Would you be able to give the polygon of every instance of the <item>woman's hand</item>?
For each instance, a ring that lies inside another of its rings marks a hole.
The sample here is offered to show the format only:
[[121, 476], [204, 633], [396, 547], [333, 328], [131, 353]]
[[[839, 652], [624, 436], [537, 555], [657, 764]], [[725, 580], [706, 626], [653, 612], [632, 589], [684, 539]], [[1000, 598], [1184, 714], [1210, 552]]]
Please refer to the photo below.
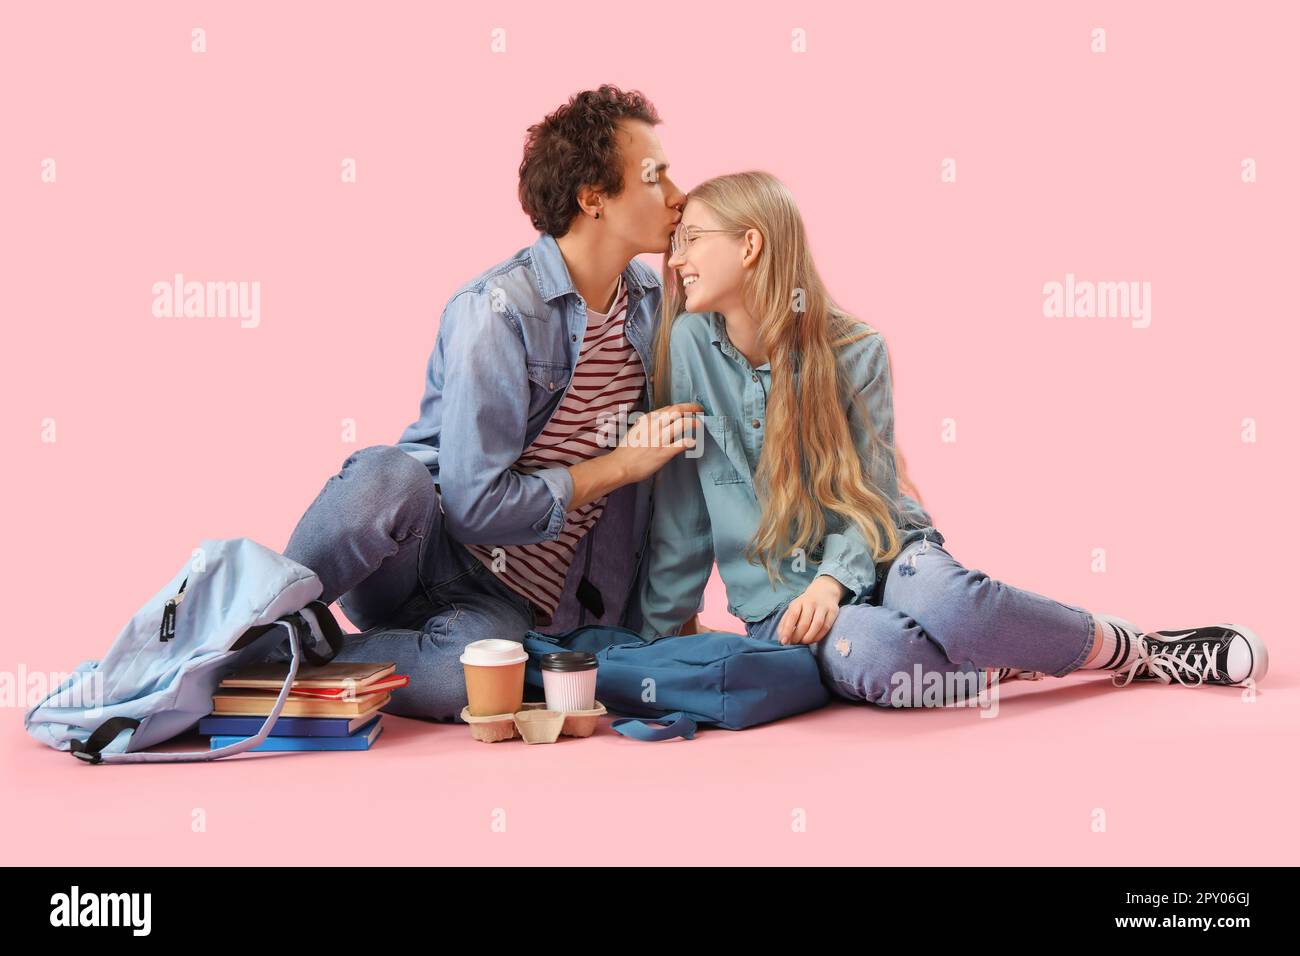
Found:
[[777, 627], [777, 634], [782, 644], [813, 644], [827, 634], [838, 615], [840, 599], [848, 592], [838, 580], [828, 575], [818, 575], [800, 596], [790, 602]]

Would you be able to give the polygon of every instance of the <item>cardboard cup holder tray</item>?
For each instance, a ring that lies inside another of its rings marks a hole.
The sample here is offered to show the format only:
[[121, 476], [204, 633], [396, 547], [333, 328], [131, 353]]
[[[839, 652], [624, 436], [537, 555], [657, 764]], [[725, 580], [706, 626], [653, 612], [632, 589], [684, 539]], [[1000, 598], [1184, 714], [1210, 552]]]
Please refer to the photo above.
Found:
[[600, 717], [607, 713], [605, 706], [596, 700], [594, 709], [566, 712], [547, 710], [544, 702], [524, 702], [518, 712], [477, 717], [470, 715], [468, 706], [462, 709], [461, 717], [469, 726], [474, 739], [484, 742], [499, 742], [520, 736], [528, 743], [554, 743], [560, 736], [587, 737], [594, 733]]

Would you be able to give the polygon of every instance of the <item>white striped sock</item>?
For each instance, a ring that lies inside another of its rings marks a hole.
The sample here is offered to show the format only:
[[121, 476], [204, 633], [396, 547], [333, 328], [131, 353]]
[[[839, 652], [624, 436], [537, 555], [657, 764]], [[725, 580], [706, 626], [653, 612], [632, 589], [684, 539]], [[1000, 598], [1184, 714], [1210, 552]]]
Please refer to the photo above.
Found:
[[1091, 662], [1082, 666], [1089, 669], [1116, 669], [1124, 666], [1133, 658], [1142, 632], [1133, 624], [1125, 619], [1109, 615], [1097, 613], [1093, 615], [1101, 624], [1101, 648]]

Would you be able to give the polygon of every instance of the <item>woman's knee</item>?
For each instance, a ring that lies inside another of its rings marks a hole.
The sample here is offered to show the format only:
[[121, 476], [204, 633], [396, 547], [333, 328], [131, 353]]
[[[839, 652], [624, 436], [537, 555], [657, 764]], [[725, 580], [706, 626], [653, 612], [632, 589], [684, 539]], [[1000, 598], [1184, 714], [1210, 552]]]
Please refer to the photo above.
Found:
[[[933, 561], [917, 560], [913, 574], [889, 582], [888, 602], [890, 607], [914, 619], [941, 648], [951, 661], [966, 662], [978, 659], [995, 631], [1005, 596], [1005, 585], [981, 570], [966, 568], [945, 552], [932, 550]], [[891, 571], [891, 576], [900, 571], [896, 565]]]
[[915, 621], [888, 609], [866, 605], [854, 605], [842, 609], [834, 627], [815, 649], [823, 680], [832, 691], [842, 698], [885, 706], [899, 706], [899, 693], [918, 681], [918, 676], [936, 671], [947, 672], [954, 666]]

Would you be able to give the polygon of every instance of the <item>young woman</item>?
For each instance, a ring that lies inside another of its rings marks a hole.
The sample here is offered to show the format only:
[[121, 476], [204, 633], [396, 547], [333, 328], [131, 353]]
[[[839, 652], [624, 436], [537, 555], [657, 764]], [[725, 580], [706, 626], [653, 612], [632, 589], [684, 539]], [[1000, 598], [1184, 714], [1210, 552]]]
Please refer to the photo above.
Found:
[[957, 562], [921, 504], [894, 446], [891, 363], [880, 333], [841, 310], [831, 299], [811, 259], [801, 217], [786, 187], [768, 173], [749, 172], [710, 179], [690, 192], [665, 270], [665, 312], [656, 347], [656, 394], [662, 402], [699, 404], [695, 451], [673, 459], [658, 475], [643, 605], [646, 634], [671, 635], [694, 632], [703, 591], [715, 559], [728, 594], [728, 610], [744, 621], [750, 637], [811, 645], [826, 684], [839, 696], [883, 705], [919, 703], [922, 686], [944, 687], [943, 702], [1012, 676], [1063, 676], [1079, 668], [1110, 669], [1117, 686], [1144, 679], [1193, 685], [1258, 682], [1267, 670], [1267, 650], [1247, 627], [1224, 625], [1142, 633], [1122, 618], [1096, 613], [1005, 584]]

